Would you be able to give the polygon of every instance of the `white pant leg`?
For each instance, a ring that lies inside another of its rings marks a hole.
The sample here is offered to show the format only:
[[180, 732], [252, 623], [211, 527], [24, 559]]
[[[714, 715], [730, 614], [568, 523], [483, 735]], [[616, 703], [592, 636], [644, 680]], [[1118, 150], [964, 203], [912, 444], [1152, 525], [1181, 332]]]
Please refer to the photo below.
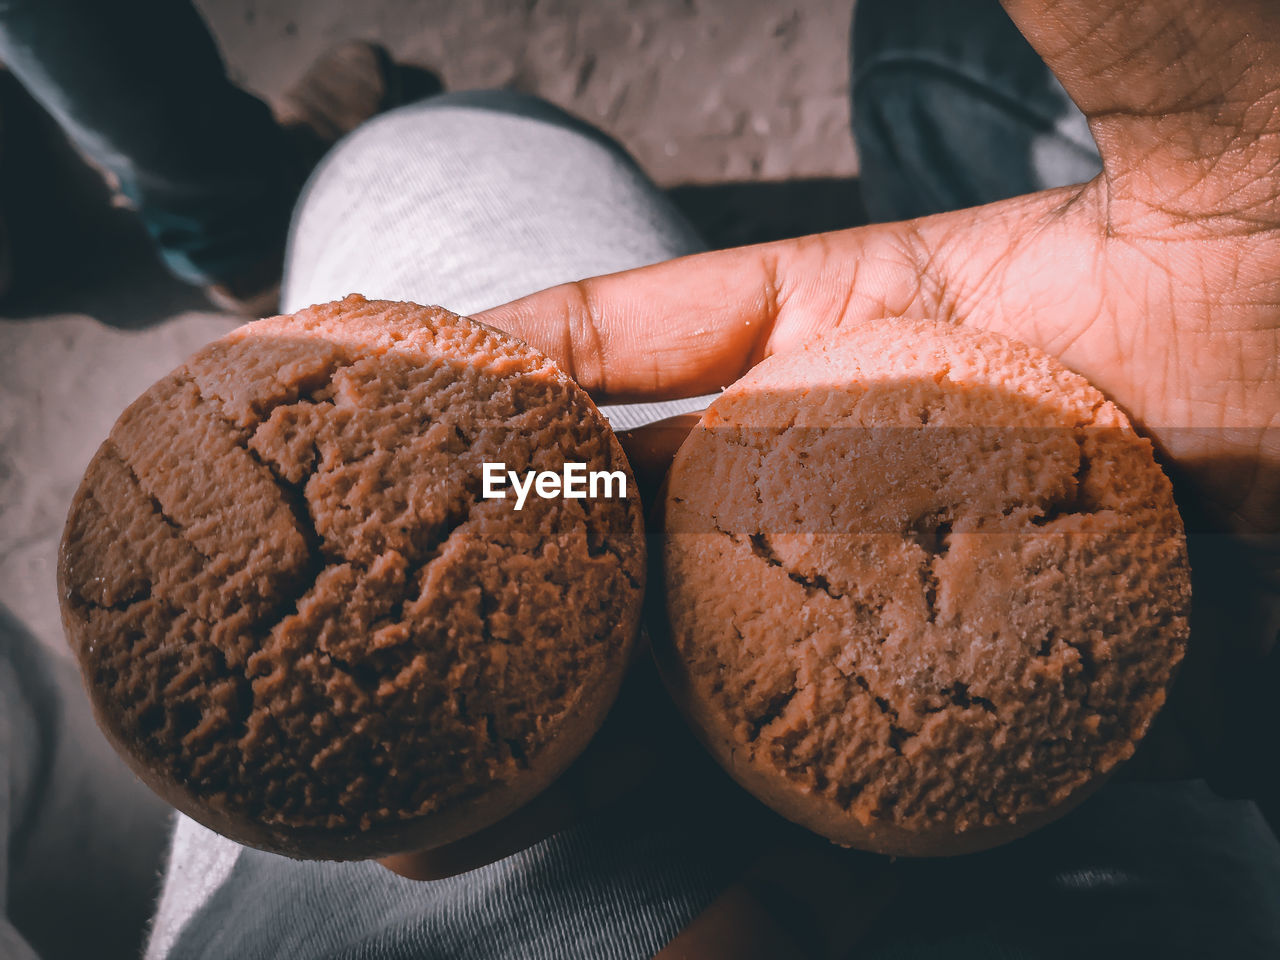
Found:
[[316, 170], [295, 212], [281, 300], [284, 312], [358, 292], [368, 297], [438, 304], [461, 314], [473, 313], [558, 283], [635, 267], [695, 252], [702, 244], [686, 221], [615, 143], [543, 101], [503, 90], [445, 95], [394, 110], [369, 122], [339, 144]]

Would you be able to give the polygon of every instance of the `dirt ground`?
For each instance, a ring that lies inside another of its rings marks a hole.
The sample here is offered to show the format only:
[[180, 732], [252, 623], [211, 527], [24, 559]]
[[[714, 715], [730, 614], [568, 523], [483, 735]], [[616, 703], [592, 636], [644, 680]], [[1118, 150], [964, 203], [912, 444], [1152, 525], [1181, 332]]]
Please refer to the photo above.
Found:
[[857, 172], [848, 117], [848, 40], [853, 0], [602, 0], [364, 0], [199, 0], [237, 81], [269, 98], [276, 97], [325, 47], [353, 36], [380, 41], [400, 60], [434, 70], [448, 89], [512, 87], [541, 95], [604, 129], [626, 146], [661, 185], [844, 176]]

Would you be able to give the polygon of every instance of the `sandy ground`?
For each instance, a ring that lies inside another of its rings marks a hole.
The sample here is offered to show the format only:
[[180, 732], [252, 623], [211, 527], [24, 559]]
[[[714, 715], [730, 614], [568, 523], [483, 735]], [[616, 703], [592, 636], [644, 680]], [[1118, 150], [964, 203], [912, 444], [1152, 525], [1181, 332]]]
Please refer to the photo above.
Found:
[[372, 0], [355, 4], [347, 0], [199, 0], [237, 81], [269, 98], [277, 97], [321, 50], [344, 39], [358, 37], [382, 41], [397, 59], [435, 70], [449, 89], [512, 87], [541, 95], [606, 130], [625, 145], [660, 185], [853, 175], [856, 162], [849, 133], [847, 44], [853, 0], [805, 0], [780, 3], [767, 0], [473, 0]]

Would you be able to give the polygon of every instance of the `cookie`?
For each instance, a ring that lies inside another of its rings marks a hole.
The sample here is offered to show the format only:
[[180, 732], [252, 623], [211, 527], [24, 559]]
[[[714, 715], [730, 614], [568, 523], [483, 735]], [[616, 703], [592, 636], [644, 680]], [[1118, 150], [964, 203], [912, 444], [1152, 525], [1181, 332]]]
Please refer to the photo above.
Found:
[[[143, 780], [179, 810], [237, 841], [292, 856], [354, 859], [437, 846], [493, 823], [545, 788], [587, 744], [617, 692], [634, 643], [643, 588], [644, 540], [641, 511], [622, 449], [590, 399], [546, 357], [514, 338], [438, 308], [352, 298], [249, 324], [200, 350], [126, 409], [93, 459], [70, 509], [60, 553], [59, 584], [64, 625], [103, 730]], [[627, 478], [623, 496], [586, 498], [483, 496], [484, 463], [502, 463], [509, 471], [559, 471], [570, 461]]]
[[1082, 378], [1038, 351], [1003, 337], [940, 323], [897, 320], [846, 329], [809, 348], [765, 360], [714, 402], [675, 458], [666, 490], [663, 557], [669, 637], [656, 648], [667, 684], [706, 746], [733, 777], [780, 813], [841, 844], [896, 855], [945, 855], [982, 849], [1019, 836], [1067, 811], [1130, 755], [1162, 704], [1187, 640], [1190, 591], [1184, 532], [1168, 481], [1121, 411]]

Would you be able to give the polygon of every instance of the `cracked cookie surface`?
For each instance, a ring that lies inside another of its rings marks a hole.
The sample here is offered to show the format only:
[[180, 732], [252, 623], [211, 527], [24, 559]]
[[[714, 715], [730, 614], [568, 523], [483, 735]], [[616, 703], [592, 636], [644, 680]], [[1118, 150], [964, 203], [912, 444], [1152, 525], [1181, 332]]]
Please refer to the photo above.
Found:
[[482, 462], [502, 461], [512, 470], [559, 470], [566, 461], [630, 474], [623, 452], [593, 403], [550, 360], [514, 339], [434, 307], [350, 299], [247, 325], [201, 350], [126, 409], [89, 466], [68, 517], [58, 570], [64, 623], [103, 729], [147, 783], [186, 813], [235, 839], [293, 855], [354, 858], [437, 845], [491, 823], [545, 787], [586, 744], [617, 692], [633, 641], [643, 586], [644, 544], [639, 502], [630, 481], [626, 499], [538, 499], [480, 499]]
[[768, 359], [717, 399], [678, 454], [667, 484], [664, 563], [671, 637], [657, 648], [669, 686], [709, 748], [732, 775], [780, 812], [839, 842], [888, 853], [930, 855], [978, 850], [1026, 832], [1071, 807], [1131, 753], [1162, 703], [1187, 639], [1190, 592], [1184, 535], [1168, 481], [1121, 412], [1085, 381], [1037, 351], [997, 336], [933, 322], [890, 321], [847, 330], [807, 349]]

